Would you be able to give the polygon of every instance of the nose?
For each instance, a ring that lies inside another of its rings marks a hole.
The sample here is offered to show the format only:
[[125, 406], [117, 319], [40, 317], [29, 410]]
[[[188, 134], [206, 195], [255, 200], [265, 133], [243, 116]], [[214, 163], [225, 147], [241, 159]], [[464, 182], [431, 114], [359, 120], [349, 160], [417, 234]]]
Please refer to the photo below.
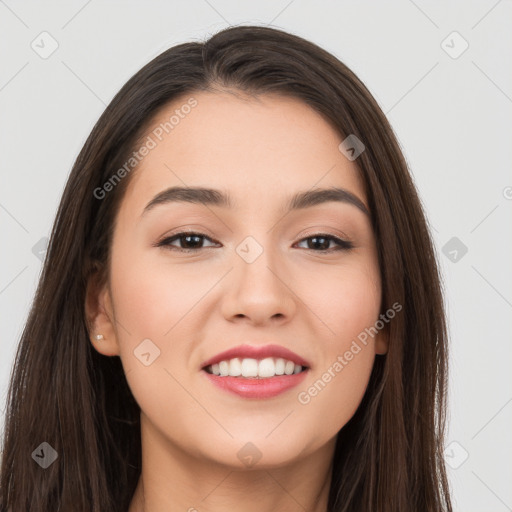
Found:
[[267, 323], [287, 323], [293, 316], [297, 308], [297, 298], [293, 291], [293, 285], [291, 273], [286, 270], [286, 265], [281, 263], [268, 250], [264, 250], [255, 261], [249, 262], [234, 254], [234, 267], [225, 283], [225, 291], [222, 296], [222, 313], [228, 321], [242, 320], [257, 325], [263, 325]]

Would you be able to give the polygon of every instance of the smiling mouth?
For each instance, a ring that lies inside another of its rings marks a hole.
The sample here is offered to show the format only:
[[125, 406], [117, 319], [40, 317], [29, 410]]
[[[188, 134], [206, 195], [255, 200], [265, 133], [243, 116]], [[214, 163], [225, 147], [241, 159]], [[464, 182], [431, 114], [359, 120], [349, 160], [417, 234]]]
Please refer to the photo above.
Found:
[[262, 359], [248, 358], [234, 358], [210, 365], [203, 368], [207, 373], [221, 377], [238, 377], [244, 379], [269, 379], [273, 377], [286, 376], [297, 374], [308, 370], [308, 367], [297, 364], [290, 360], [282, 358], [267, 357]]

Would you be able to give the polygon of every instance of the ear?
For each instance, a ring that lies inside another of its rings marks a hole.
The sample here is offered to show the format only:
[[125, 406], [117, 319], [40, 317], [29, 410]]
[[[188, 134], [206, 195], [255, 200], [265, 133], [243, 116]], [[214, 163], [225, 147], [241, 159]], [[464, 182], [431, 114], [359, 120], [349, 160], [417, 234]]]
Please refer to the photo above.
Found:
[[375, 338], [375, 350], [376, 354], [383, 355], [387, 353], [389, 345], [389, 324], [386, 324], [384, 328], [380, 329]]
[[[120, 354], [118, 341], [115, 326], [115, 320], [110, 289], [106, 280], [101, 280], [101, 269], [96, 265], [95, 268], [88, 279], [85, 304], [85, 316], [88, 327], [90, 340], [96, 350], [100, 353], [106, 356], [114, 356]], [[95, 339], [100, 333], [104, 337], [101, 339]]]

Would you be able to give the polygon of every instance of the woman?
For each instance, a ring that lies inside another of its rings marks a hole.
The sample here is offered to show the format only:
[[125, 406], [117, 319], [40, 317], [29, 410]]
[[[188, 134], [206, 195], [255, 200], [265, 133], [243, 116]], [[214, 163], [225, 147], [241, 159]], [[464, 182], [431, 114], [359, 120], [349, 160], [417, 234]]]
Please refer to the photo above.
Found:
[[271, 28], [243, 26], [224, 29], [203, 43], [184, 43], [162, 53], [128, 80], [98, 121], [74, 164], [58, 211], [37, 293], [19, 347], [8, 394], [1, 475], [1, 510], [42, 511], [279, 510], [394, 512], [452, 511], [442, 453], [446, 404], [447, 338], [439, 271], [422, 207], [392, 129], [375, 100], [356, 76], [334, 56], [302, 38]]

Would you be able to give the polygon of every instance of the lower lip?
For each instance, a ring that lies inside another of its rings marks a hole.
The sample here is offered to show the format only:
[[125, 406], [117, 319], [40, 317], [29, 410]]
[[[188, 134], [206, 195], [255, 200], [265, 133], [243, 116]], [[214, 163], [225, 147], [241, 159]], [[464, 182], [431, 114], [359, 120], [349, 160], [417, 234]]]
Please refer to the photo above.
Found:
[[233, 377], [225, 376], [223, 377], [208, 373], [204, 370], [201, 370], [213, 384], [226, 391], [237, 395], [244, 398], [253, 398], [262, 399], [274, 397], [296, 386], [305, 379], [309, 369], [307, 369], [299, 373], [290, 375], [277, 376], [266, 378], [253, 378]]

